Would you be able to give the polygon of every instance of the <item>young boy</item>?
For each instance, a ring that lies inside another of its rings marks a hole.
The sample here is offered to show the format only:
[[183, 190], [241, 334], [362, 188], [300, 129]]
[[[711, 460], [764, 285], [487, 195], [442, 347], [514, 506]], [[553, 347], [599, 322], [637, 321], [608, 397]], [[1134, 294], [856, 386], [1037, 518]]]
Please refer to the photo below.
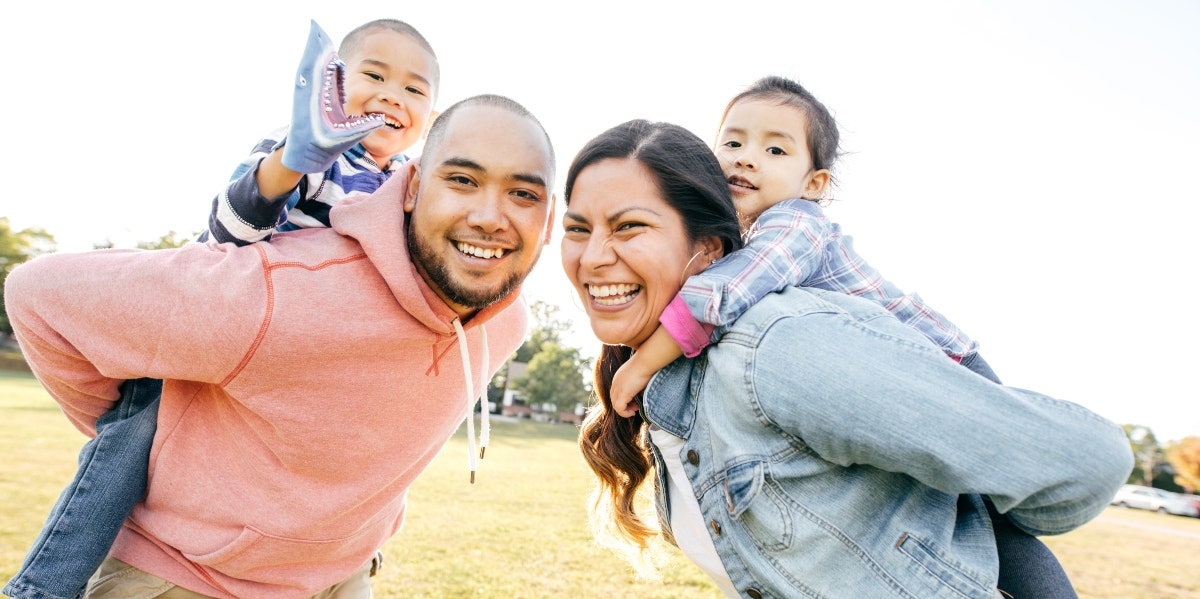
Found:
[[[399, 20], [383, 19], [363, 24], [345, 36], [338, 52], [314, 21], [296, 77], [291, 124], [262, 140], [236, 170], [228, 187], [215, 198], [207, 232], [200, 238], [242, 245], [269, 238], [274, 230], [329, 226], [329, 208], [350, 195], [373, 192], [409, 159], [402, 153], [420, 140], [431, 119], [439, 81], [438, 62], [432, 47], [415, 28]], [[123, 383], [120, 403], [96, 422], [96, 435], [82, 450], [75, 479], [62, 493], [19, 571], [4, 588], [2, 593], [18, 599], [81, 598], [89, 580], [107, 554], [118, 531], [145, 491], [149, 455], [156, 428], [162, 381], [141, 378]]]

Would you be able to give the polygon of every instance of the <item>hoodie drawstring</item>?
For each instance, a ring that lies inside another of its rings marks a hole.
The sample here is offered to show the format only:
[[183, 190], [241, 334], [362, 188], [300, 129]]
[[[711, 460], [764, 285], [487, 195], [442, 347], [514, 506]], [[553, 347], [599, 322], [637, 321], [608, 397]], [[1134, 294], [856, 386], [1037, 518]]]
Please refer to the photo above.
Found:
[[472, 379], [467, 339], [459, 318], [454, 318], [453, 323], [459, 343], [464, 375], [467, 410], [466, 416], [468, 439], [468, 465], [470, 473], [470, 484], [474, 483], [477, 464], [475, 452], [476, 444], [473, 413], [477, 402], [483, 401], [481, 412], [481, 432], [479, 440], [479, 459], [483, 458], [490, 439], [490, 424], [486, 396], [487, 386], [489, 382], [488, 375], [490, 368], [486, 327], [481, 324], [480, 328], [483, 347], [479, 393], [475, 393]]

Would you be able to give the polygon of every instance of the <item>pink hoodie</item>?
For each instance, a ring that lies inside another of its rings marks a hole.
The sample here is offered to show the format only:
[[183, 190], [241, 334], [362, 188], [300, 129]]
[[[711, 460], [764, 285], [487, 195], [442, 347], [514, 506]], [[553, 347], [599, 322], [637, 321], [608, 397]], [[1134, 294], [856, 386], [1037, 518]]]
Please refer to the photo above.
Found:
[[[347, 578], [402, 526], [407, 489], [469, 413], [462, 361], [453, 323], [456, 317], [417, 273], [407, 254], [401, 201], [406, 179], [397, 175], [371, 195], [347, 199], [332, 210], [332, 229], [311, 229], [275, 236], [272, 243], [247, 246], [192, 244], [176, 250], [110, 250], [42, 256], [12, 271], [5, 284], [8, 315], [34, 372], [77, 428], [92, 436], [96, 419], [113, 405], [121, 380], [142, 377], [165, 378], [157, 431], [150, 458], [148, 493], [124, 526], [111, 553], [115, 557], [191, 590], [219, 597], [305, 597]], [[526, 335], [527, 306], [515, 295], [478, 313], [464, 324], [472, 381], [483, 380], [516, 350]], [[484, 360], [483, 323], [490, 346]]]

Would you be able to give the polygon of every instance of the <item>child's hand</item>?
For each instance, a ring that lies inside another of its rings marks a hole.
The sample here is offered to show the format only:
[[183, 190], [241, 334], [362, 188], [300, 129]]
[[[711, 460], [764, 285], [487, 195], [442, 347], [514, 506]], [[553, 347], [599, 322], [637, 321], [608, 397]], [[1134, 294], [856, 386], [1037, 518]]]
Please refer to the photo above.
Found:
[[282, 164], [293, 171], [306, 174], [323, 172], [332, 166], [340, 154], [356, 144], [385, 122], [382, 114], [348, 117], [344, 111], [344, 93], [343, 89], [344, 65], [337, 55], [333, 44], [316, 22], [312, 21], [309, 38], [296, 75], [291, 125], [283, 143]]
[[614, 411], [621, 416], [627, 418], [633, 417], [640, 408], [637, 399], [645, 388], [654, 372], [643, 372], [636, 361], [631, 359], [623, 364], [614, 374], [610, 390], [610, 399]]

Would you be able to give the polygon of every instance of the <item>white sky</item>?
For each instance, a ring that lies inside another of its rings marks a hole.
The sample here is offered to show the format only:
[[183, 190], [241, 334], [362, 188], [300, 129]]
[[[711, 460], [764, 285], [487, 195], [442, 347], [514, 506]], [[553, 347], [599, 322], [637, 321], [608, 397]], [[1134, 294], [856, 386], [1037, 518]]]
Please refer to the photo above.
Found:
[[[215, 193], [261, 135], [288, 121], [292, 75], [312, 18], [336, 40], [360, 23], [385, 16], [407, 20], [423, 32], [439, 54], [443, 77], [438, 109], [475, 93], [501, 93], [522, 102], [543, 121], [559, 151], [560, 185], [572, 156], [589, 138], [631, 117], [673, 121], [710, 140], [726, 100], [759, 76], [778, 73], [801, 81], [831, 108], [842, 126], [845, 150], [836, 204], [827, 210], [875, 267], [907, 291], [915, 291], [981, 342], [983, 354], [1007, 383], [1082, 403], [1112, 420], [1149, 425], [1163, 441], [1200, 433], [1194, 340], [1200, 335], [1193, 298], [1197, 268], [1197, 185], [1190, 180], [1200, 171], [1200, 3], [1180, 1], [736, 2], [721, 10], [700, 2], [399, 2], [393, 3], [212, 1], [162, 4], [119, 1], [18, 3], [1, 10], [0, 49], [6, 61], [4, 92], [0, 96], [9, 166], [0, 211], [15, 227], [42, 226], [58, 238], [60, 250], [80, 250], [107, 239], [125, 248], [171, 231], [200, 231]], [[560, 270], [556, 236], [527, 285], [529, 296], [562, 305], [561, 316], [576, 322], [575, 344], [594, 356], [596, 344]]]

